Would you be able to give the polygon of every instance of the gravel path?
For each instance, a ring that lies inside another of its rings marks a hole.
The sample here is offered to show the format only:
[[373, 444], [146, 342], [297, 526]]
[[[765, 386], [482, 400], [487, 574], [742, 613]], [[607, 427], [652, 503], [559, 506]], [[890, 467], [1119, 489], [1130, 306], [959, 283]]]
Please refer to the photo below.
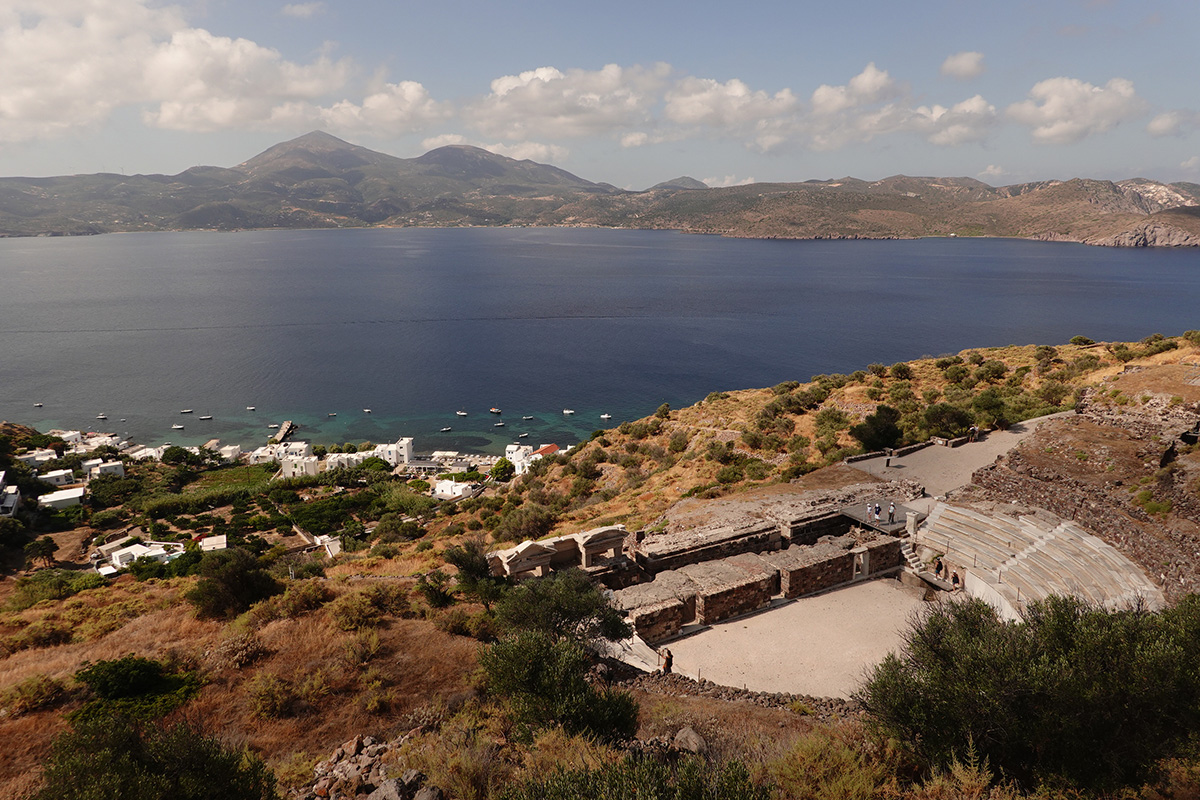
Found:
[[1031, 435], [1038, 426], [1045, 421], [1075, 414], [1068, 411], [1012, 425], [1006, 430], [989, 432], [982, 440], [953, 448], [934, 445], [899, 458], [892, 457], [890, 466], [886, 466], [887, 459], [881, 457], [855, 462], [852, 466], [884, 480], [908, 479], [924, 485], [928, 495], [942, 496], [969, 483], [973, 471], [992, 463]]

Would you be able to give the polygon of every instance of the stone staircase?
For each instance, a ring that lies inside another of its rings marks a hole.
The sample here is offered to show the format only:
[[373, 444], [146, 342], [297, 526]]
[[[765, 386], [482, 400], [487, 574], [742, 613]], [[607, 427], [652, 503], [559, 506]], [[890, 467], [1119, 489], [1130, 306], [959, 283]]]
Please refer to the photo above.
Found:
[[1020, 618], [1027, 603], [1053, 594], [1073, 596], [1112, 610], [1138, 605], [1160, 609], [1165, 603], [1162, 593], [1135, 564], [1105, 542], [1089, 534], [1077, 524], [1039, 513], [1016, 517], [981, 513], [970, 509], [938, 503], [918, 535], [919, 543], [943, 554], [946, 563], [963, 574], [965, 591], [995, 604], [1008, 618]]
[[922, 571], [924, 566], [908, 538], [901, 541], [900, 547], [902, 555], [909, 569], [918, 573]]

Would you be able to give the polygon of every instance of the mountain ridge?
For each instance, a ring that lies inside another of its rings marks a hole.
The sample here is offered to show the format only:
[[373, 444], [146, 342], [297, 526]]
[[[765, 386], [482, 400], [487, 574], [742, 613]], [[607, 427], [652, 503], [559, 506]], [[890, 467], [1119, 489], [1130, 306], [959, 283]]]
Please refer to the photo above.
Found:
[[108, 173], [40, 178], [0, 178], [0, 236], [69, 235], [158, 230], [394, 226], [443, 226], [552, 225], [667, 229], [755, 238], [912, 238], [926, 236], [1004, 236], [1116, 246], [1200, 246], [1200, 216], [1178, 211], [1200, 207], [1200, 185], [1183, 182], [1168, 184], [1141, 178], [1112, 181], [1081, 178], [1042, 181], [995, 187], [974, 178], [894, 175], [873, 182], [851, 177], [713, 188], [684, 175], [638, 191], [623, 190], [602, 182], [592, 182], [555, 166], [511, 158], [469, 145], [446, 145], [414, 158], [400, 158], [356, 145], [319, 130], [270, 147], [233, 167], [193, 166], [175, 175], [119, 175]]

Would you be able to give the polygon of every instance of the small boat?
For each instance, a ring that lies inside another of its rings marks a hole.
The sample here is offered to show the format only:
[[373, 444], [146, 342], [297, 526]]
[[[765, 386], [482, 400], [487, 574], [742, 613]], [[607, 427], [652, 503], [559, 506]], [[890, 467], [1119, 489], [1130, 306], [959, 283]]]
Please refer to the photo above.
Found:
[[518, 435], [518, 438], [525, 438], [529, 436], [529, 434], [527, 433], [522, 433]]
[[562, 413], [565, 415], [572, 415], [576, 412], [572, 409], [568, 409], [564, 408]]
[[494, 423], [494, 427], [504, 427], [506, 424], [502, 421], [500, 422]]
[[440, 432], [449, 432], [453, 429], [452, 428], [448, 426], [440, 429]]
[[268, 427], [270, 429], [277, 429], [280, 427], [279, 424], [269, 424]]
[[602, 420], [606, 420], [611, 419], [612, 414], [605, 413], [599, 416]]
[[363, 412], [368, 414], [372, 413], [371, 409], [369, 408], [365, 408], [364, 407]]
[[35, 408], [41, 408], [43, 407], [43, 403], [39, 402], [33, 404]]
[[255, 411], [257, 407], [253, 406], [247, 406], [246, 409], [248, 411]]
[[96, 415], [96, 419], [101, 420], [107, 420], [108, 416], [104, 413], [103, 413]]
[[180, 411], [180, 414], [189, 414], [193, 413], [193, 409], [184, 409]]
[[118, 421], [124, 422], [127, 420], [124, 418], [122, 418]]
[[213, 418], [212, 415], [204, 415], [199, 417], [200, 420], [210, 420]]
[[337, 415], [337, 413], [335, 412], [331, 412], [326, 415], [329, 417], [336, 417]]
[[528, 421], [532, 420], [535, 418], [531, 415], [527, 415], [522, 417], [523, 420]]
[[171, 426], [172, 430], [182, 430], [184, 429], [184, 425], [176, 423]]
[[466, 411], [462, 410], [458, 410], [460, 411], [456, 411], [456, 415], [462, 417], [464, 417], [468, 415]]
[[496, 414], [500, 414], [502, 413], [501, 409], [500, 409], [496, 407], [492, 407], [489, 409], [490, 413]]

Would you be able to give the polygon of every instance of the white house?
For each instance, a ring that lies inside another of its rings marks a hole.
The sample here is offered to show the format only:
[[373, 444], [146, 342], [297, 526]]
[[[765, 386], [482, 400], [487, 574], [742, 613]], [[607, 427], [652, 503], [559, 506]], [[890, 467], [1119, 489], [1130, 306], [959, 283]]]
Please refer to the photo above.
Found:
[[413, 437], [403, 437], [392, 443], [381, 444], [376, 446], [371, 454], [384, 460], [394, 467], [403, 464], [407, 464], [412, 458]]
[[89, 458], [91, 459], [86, 459], [81, 462], [80, 467], [81, 471], [86, 475], [90, 474], [91, 470], [103, 463], [103, 459], [99, 458]]
[[69, 469], [59, 469], [46, 472], [37, 476], [39, 480], [53, 486], [60, 487], [75, 483], [73, 471]]
[[234, 462], [241, 456], [242, 452], [241, 446], [236, 444], [219, 447], [218, 452], [222, 459], [227, 462]]
[[276, 445], [279, 451], [280, 458], [300, 458], [312, 456], [312, 448], [310, 443], [306, 441], [293, 441]]
[[161, 461], [162, 456], [166, 449], [166, 446], [161, 446], [157, 447], [141, 447], [129, 453], [130, 457], [136, 460], [150, 460]]
[[39, 506], [57, 509], [63, 509], [81, 504], [86, 491], [82, 486], [77, 488], [65, 489], [43, 495], [38, 498]]
[[227, 549], [227, 536], [223, 534], [219, 535], [209, 536], [200, 540], [199, 545], [202, 552], [208, 552], [216, 550], [222, 550]]
[[119, 477], [124, 477], [125, 473], [123, 463], [115, 460], [97, 464], [88, 471], [89, 480], [95, 479], [103, 475], [113, 475]]
[[469, 494], [473, 489], [473, 485], [468, 483], [462, 483], [447, 479], [436, 481], [434, 488], [434, 496], [440, 499], [459, 499]]
[[56, 436], [68, 444], [73, 445], [81, 444], [83, 440], [83, 434], [77, 430], [66, 431], [62, 430], [55, 430], [50, 432], [50, 435]]
[[30, 466], [35, 466], [58, 458], [57, 453], [51, 449], [36, 449], [20, 455], [14, 456], [15, 460], [20, 461]]
[[529, 468], [532, 460], [533, 447], [528, 445], [510, 444], [505, 448], [505, 458], [513, 464], [517, 475], [525, 474]]
[[150, 558], [157, 561], [164, 562], [176, 557], [184, 552], [184, 546], [178, 543], [149, 541], [144, 543], [134, 544], [117, 550], [111, 553], [110, 558], [112, 566], [118, 569], [124, 568], [137, 559], [143, 557]]
[[19, 504], [21, 495], [17, 485], [9, 486], [6, 482], [6, 472], [0, 469], [0, 516], [13, 516]]
[[296, 457], [288, 456], [280, 459], [281, 478], [291, 478], [305, 476], [317, 476], [319, 459], [315, 456], [310, 455], [302, 457]]
[[325, 463], [327, 470], [342, 468], [351, 468], [356, 467], [363, 463], [371, 454], [360, 452], [354, 453], [331, 453], [327, 455]]

